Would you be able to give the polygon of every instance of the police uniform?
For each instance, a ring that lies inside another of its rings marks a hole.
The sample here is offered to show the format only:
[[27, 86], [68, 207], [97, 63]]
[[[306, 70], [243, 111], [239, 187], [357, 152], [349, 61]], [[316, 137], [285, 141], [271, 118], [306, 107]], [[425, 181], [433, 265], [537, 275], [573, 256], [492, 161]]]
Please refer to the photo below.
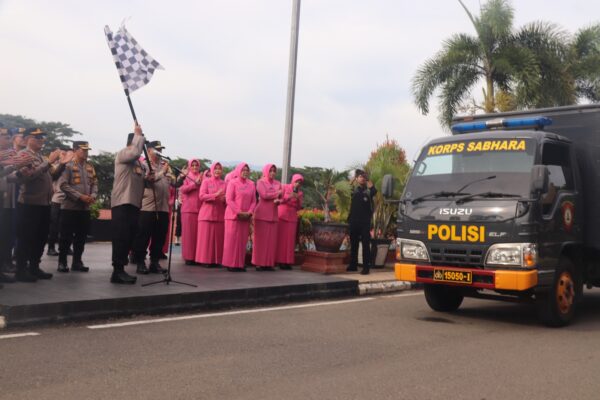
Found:
[[[350, 234], [351, 248], [351, 260], [347, 270], [352, 271], [357, 269], [358, 263], [358, 251], [359, 243], [362, 243], [363, 259], [363, 269], [362, 273], [368, 274], [371, 262], [370, 239], [371, 221], [373, 213], [373, 198], [377, 192], [374, 187], [369, 188], [359, 185], [354, 190], [352, 194], [350, 212], [348, 217]], [[358, 170], [357, 176], [365, 172]]]
[[[65, 197], [61, 204], [60, 225], [60, 237], [58, 271], [63, 272], [68, 272], [67, 257], [69, 247], [73, 242], [73, 258], [71, 268], [74, 271], [88, 272], [89, 268], [83, 265], [82, 259], [85, 243], [90, 224], [90, 205], [80, 200], [83, 195], [90, 196], [95, 200], [98, 193], [97, 179], [95, 169], [91, 163], [81, 160], [74, 160], [66, 164], [65, 169], [58, 181], [59, 190], [64, 193]], [[82, 141], [74, 141], [72, 150], [90, 150], [88, 142]]]
[[[14, 241], [12, 225], [14, 216], [14, 190], [15, 186], [14, 181], [14, 177], [15, 167], [11, 165], [3, 166], [0, 165], [0, 282], [7, 283], [13, 282], [16, 280], [11, 276], [6, 275], [2, 272], [9, 272], [12, 266], [11, 255], [12, 244]], [[2, 160], [7, 160], [15, 156], [16, 152], [10, 147], [6, 149], [0, 149], [2, 156]], [[5, 128], [0, 128], [0, 135], [10, 137], [12, 132]]]
[[146, 140], [143, 135], [130, 134], [127, 143], [127, 147], [118, 152], [115, 159], [115, 167], [113, 187], [111, 195], [111, 222], [113, 234], [112, 241], [112, 264], [114, 269], [111, 279], [111, 283], [120, 283], [131, 284], [135, 283], [137, 278], [128, 274], [124, 270], [124, 266], [128, 264], [128, 254], [135, 238], [144, 189], [144, 170], [139, 160]]
[[[152, 273], [161, 273], [165, 272], [159, 264], [160, 257], [163, 255], [162, 250], [168, 233], [169, 221], [169, 199], [170, 193], [169, 189], [175, 179], [167, 166], [167, 173], [164, 172], [165, 164], [163, 160], [156, 163], [152, 163], [153, 170], [155, 170], [155, 182], [148, 182], [144, 191], [137, 234], [134, 246], [135, 257], [137, 264], [137, 273], [143, 274]], [[148, 147], [159, 151], [164, 149], [160, 141], [153, 141], [148, 144]], [[149, 269], [146, 268], [145, 263], [146, 250], [150, 243], [150, 264]]]
[[[17, 175], [20, 186], [17, 208], [17, 240], [18, 244], [16, 253], [17, 263], [17, 270], [16, 277], [18, 281], [33, 282], [39, 279], [51, 279], [52, 275], [41, 270], [39, 266], [48, 235], [50, 220], [50, 203], [52, 196], [52, 178], [51, 174], [54, 170], [46, 158], [39, 153], [26, 148], [19, 153], [29, 153], [34, 158], [28, 174], [23, 174], [19, 171]], [[26, 129], [23, 135], [27, 140], [30, 136], [45, 137], [46, 133], [38, 128]]]

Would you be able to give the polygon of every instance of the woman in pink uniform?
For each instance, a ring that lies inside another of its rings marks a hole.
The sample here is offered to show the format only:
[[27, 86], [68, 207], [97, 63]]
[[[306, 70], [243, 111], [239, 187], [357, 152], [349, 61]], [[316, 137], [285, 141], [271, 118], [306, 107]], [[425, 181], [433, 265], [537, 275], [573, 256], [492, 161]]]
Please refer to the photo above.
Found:
[[194, 261], [196, 252], [197, 234], [198, 229], [197, 225], [199, 206], [199, 192], [202, 181], [202, 175], [200, 172], [200, 164], [199, 160], [194, 159], [188, 161], [187, 176], [184, 180], [180, 190], [182, 201], [181, 211], [182, 234], [182, 255], [186, 265], [195, 265]]
[[281, 269], [290, 269], [294, 262], [294, 255], [298, 220], [297, 211], [302, 208], [303, 198], [303, 194], [301, 187], [304, 180], [301, 174], [294, 174], [292, 178], [292, 183], [283, 186], [283, 192], [281, 201], [278, 210], [278, 215], [279, 219], [278, 226], [278, 244], [277, 248], [276, 261], [280, 266]]
[[223, 255], [224, 227], [225, 201], [225, 182], [221, 179], [222, 175], [222, 165], [218, 162], [214, 162], [210, 168], [210, 172], [203, 180], [199, 193], [199, 200], [201, 204], [198, 215], [198, 230], [195, 261], [207, 267], [215, 268], [221, 264]]
[[276, 173], [276, 168], [274, 164], [268, 164], [263, 168], [262, 177], [256, 184], [259, 198], [254, 215], [254, 231], [252, 261], [258, 271], [265, 270], [274, 271], [276, 261], [277, 243], [278, 205], [282, 194], [281, 183], [275, 179]]
[[233, 179], [228, 183], [226, 193], [225, 229], [224, 250], [222, 264], [225, 267], [231, 272], [240, 272], [245, 271], [245, 257], [250, 225], [250, 221], [256, 205], [255, 185], [249, 178], [250, 169], [246, 163], [241, 163], [236, 167], [236, 171], [239, 171], [238, 177]]

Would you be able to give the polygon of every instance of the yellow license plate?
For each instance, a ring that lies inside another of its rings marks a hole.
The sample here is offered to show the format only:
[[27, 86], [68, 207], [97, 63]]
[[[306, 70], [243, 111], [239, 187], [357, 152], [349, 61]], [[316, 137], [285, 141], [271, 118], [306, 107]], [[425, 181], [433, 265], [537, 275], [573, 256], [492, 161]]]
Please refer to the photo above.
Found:
[[453, 282], [457, 283], [472, 284], [472, 272], [466, 271], [453, 270], [445, 269], [434, 269], [433, 278], [436, 281]]

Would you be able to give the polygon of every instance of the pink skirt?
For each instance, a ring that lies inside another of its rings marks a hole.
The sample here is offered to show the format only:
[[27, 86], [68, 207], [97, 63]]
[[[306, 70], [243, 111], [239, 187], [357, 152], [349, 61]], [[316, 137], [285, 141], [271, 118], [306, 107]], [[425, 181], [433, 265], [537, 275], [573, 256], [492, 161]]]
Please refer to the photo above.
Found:
[[295, 256], [295, 250], [297, 226], [297, 222], [293, 222], [280, 220], [278, 223], [278, 231], [277, 235], [278, 239], [276, 257], [276, 262], [286, 264], [293, 265], [295, 261], [294, 254]]
[[202, 220], [197, 222], [198, 229], [196, 246], [195, 261], [202, 264], [221, 264], [223, 257], [224, 235], [224, 221], [206, 221]]
[[255, 220], [254, 226], [252, 262], [255, 266], [267, 267], [271, 267], [275, 266], [278, 237], [277, 236], [278, 223], [269, 221]]
[[243, 268], [245, 264], [246, 247], [247, 245], [250, 225], [250, 221], [230, 220], [225, 220], [225, 233], [223, 254], [222, 265], [226, 267]]
[[198, 214], [196, 213], [189, 212], [181, 213], [181, 217], [182, 229], [181, 233], [182, 257], [185, 260], [193, 261], [195, 259], [198, 227], [197, 228], [198, 220], [197, 222]]

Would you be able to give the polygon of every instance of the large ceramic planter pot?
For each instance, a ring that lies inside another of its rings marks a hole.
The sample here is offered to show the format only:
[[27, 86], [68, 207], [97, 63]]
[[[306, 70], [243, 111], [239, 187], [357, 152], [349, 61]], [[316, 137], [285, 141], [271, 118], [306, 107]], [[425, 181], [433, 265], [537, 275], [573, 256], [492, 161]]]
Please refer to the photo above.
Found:
[[372, 264], [373, 268], [383, 268], [385, 265], [392, 240], [390, 239], [371, 239], [371, 252], [373, 261]]
[[315, 245], [317, 251], [328, 252], [339, 252], [341, 246], [348, 232], [348, 225], [339, 223], [329, 223], [313, 222], [312, 225], [313, 237]]

